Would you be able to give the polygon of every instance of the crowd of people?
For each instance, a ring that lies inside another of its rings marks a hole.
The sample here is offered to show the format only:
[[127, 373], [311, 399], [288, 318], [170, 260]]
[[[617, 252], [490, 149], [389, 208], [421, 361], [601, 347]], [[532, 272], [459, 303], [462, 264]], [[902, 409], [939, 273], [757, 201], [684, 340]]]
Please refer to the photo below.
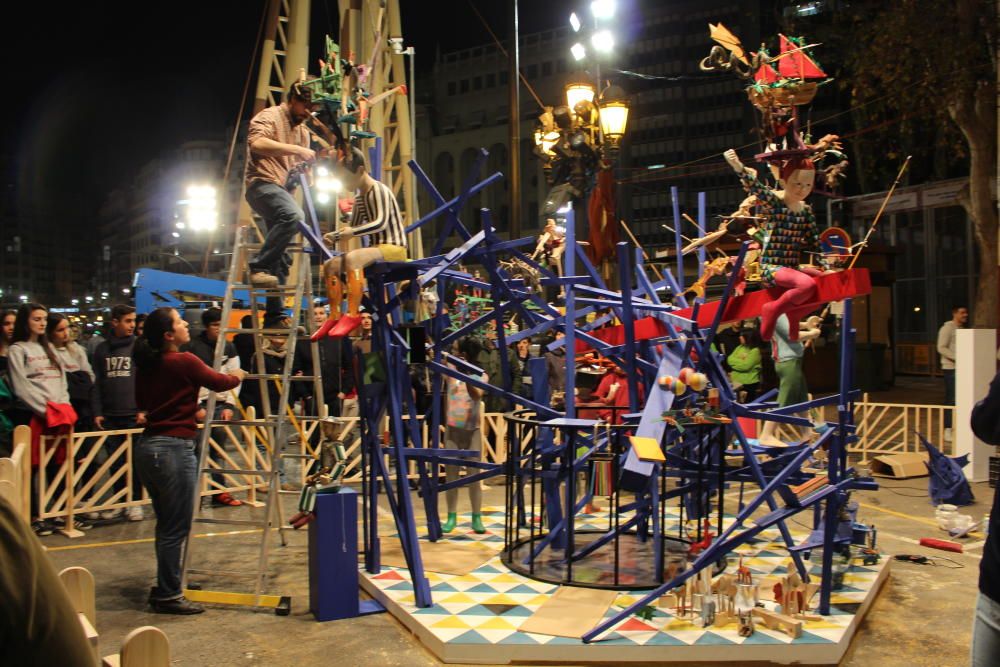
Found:
[[[31, 429], [32, 499], [32, 530], [41, 537], [64, 527], [61, 519], [43, 519], [38, 504], [39, 467], [45, 463], [50, 481], [64, 462], [67, 450], [65, 441], [43, 455], [42, 439], [72, 430], [78, 433], [95, 433], [93, 437], [84, 437], [75, 454], [78, 463], [91, 459], [74, 481], [78, 490], [94, 480], [85, 498], [76, 498], [77, 506], [123, 505], [142, 498], [141, 469], [121, 470], [131, 460], [137, 461], [138, 433], [149, 431], [148, 411], [139, 402], [137, 347], [144, 340], [142, 327], [153, 314], [137, 314], [132, 306], [121, 304], [111, 308], [105, 328], [87, 336], [65, 316], [37, 303], [27, 303], [15, 310], [0, 313], [0, 457], [12, 453], [14, 428], [25, 424]], [[367, 316], [352, 339], [325, 339], [319, 343], [319, 364], [326, 405], [330, 415], [351, 417], [359, 414], [352, 363], [355, 343], [363, 345], [370, 338], [371, 322]], [[258, 369], [252, 334], [246, 333], [224, 344], [221, 372], [227, 375], [242, 370], [255, 373], [281, 374], [284, 363], [286, 336], [276, 335], [266, 338], [263, 351], [264, 369]], [[212, 307], [201, 312], [201, 332], [177, 345], [209, 368], [214, 366], [215, 346], [223, 325], [221, 309]], [[229, 421], [251, 406], [261, 415], [260, 382], [250, 382], [243, 388], [218, 389], [214, 420]], [[142, 521], [146, 516], [141, 504], [122, 508], [77, 513], [73, 529], [82, 530], [114, 521]], [[295, 382], [291, 402], [303, 404], [303, 413], [318, 414], [311, 383]], [[311, 345], [298, 345], [293, 361], [293, 374], [312, 374]], [[211, 387], [201, 387], [194, 416], [203, 423]], [[239, 506], [241, 501], [217, 488], [210, 501], [217, 506]], [[312, 312], [317, 326], [327, 319], [326, 308], [317, 305]], [[119, 451], [132, 432], [133, 453], [130, 457]], [[212, 433], [217, 443], [227, 446], [224, 428]], [[274, 383], [269, 383], [272, 411], [278, 400]], [[225, 486], [222, 474], [211, 475], [216, 487]], [[271, 325], [277, 329], [291, 327], [287, 318]], [[243, 327], [251, 327], [250, 316], [244, 317]], [[217, 452], [210, 451], [210, 458], [217, 459]], [[100, 471], [100, 480], [90, 479]], [[61, 496], [61, 485], [53, 497]]]

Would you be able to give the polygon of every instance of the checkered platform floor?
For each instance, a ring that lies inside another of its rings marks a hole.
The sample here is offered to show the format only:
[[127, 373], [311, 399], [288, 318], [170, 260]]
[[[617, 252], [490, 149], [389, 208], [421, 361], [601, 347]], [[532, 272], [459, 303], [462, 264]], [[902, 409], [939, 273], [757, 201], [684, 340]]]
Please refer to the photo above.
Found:
[[[434, 604], [426, 609], [416, 607], [408, 570], [384, 566], [376, 576], [362, 571], [370, 592], [388, 602], [392, 612], [408, 617], [404, 622], [420, 635], [431, 636], [445, 647], [463, 645], [582, 646], [581, 640], [520, 632], [517, 628], [559, 588], [509, 571], [496, 555], [469, 574], [460, 576], [427, 571]], [[641, 646], [768, 645], [840, 644], [851, 637], [856, 613], [874, 593], [887, 562], [884, 558], [877, 566], [863, 566], [855, 560], [844, 575], [844, 587], [833, 593], [831, 614], [817, 621], [805, 621], [803, 634], [795, 639], [781, 632], [769, 630], [759, 623], [751, 637], [739, 637], [737, 625], [703, 628], [689, 618], [677, 618], [670, 609], [656, 607], [648, 621], [633, 616], [614, 627], [593, 645]], [[763, 532], [761, 541], [737, 549], [734, 555], [743, 557], [743, 564], [753, 572], [755, 583], [763, 577], [786, 574], [792, 562], [776, 530]], [[445, 538], [452, 543], [478, 542], [498, 550], [503, 547], [504, 509], [487, 506], [482, 515], [488, 533], [479, 536], [471, 530], [470, 515], [461, 515], [457, 528]], [[643, 591], [627, 591], [620, 593], [606, 614], [608, 619], [643, 595]], [[607, 527], [607, 512], [578, 517], [578, 527]], [[730, 571], [736, 570], [738, 558], [730, 557]], [[771, 591], [761, 590], [760, 597], [766, 603]], [[819, 574], [818, 561], [810, 570]], [[387, 534], [382, 539], [397, 539]]]

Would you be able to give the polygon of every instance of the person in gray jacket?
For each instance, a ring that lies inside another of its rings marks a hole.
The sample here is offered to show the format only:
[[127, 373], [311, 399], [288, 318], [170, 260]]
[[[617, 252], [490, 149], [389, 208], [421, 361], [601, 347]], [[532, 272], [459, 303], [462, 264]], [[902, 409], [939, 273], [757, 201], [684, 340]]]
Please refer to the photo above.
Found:
[[70, 402], [77, 413], [76, 431], [89, 431], [92, 427], [93, 390], [95, 377], [85, 349], [70, 338], [69, 320], [62, 313], [49, 313], [45, 336], [55, 352], [66, 375]]

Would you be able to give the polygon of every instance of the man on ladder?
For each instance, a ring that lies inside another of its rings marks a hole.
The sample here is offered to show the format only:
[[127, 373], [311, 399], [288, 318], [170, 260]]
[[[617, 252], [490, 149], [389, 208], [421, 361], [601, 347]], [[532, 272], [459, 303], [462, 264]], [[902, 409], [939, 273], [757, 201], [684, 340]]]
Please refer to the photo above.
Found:
[[[304, 124], [315, 108], [312, 98], [312, 91], [297, 82], [291, 86], [282, 104], [263, 109], [250, 122], [248, 133], [248, 154], [245, 183], [246, 199], [250, 206], [266, 222], [267, 232], [264, 243], [256, 257], [250, 261], [250, 281], [254, 286], [274, 287], [287, 280], [289, 265], [285, 252], [286, 248], [299, 229], [300, 222], [304, 221], [304, 213], [286, 188], [289, 172], [298, 163], [316, 159], [316, 154], [309, 146], [309, 134]], [[265, 314], [265, 328], [276, 323], [282, 318], [282, 300], [276, 296], [268, 296]]]

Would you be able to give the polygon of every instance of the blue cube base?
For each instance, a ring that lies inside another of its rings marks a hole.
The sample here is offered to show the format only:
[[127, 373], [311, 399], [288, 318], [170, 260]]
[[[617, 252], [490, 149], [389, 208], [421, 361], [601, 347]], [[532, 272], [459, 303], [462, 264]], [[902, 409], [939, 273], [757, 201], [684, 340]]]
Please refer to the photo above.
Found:
[[369, 600], [359, 601], [357, 516], [358, 512], [358, 493], [352, 489], [345, 487], [337, 493], [317, 494], [314, 511], [317, 517], [309, 525], [309, 575], [310, 609], [318, 622], [356, 617], [385, 610], [379, 603]]

